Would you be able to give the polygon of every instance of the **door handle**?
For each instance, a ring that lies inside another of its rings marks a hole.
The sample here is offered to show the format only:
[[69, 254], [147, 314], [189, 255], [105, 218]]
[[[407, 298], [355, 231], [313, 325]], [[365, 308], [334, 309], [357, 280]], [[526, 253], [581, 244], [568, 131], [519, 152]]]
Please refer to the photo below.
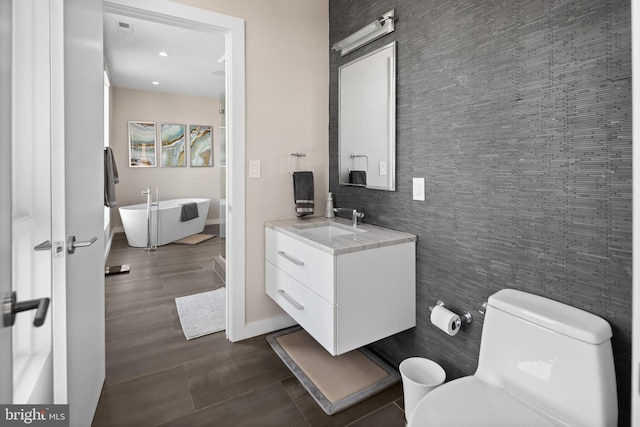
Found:
[[75, 249], [79, 247], [86, 247], [91, 246], [96, 240], [97, 242], [97, 237], [93, 237], [88, 241], [76, 241], [76, 237], [73, 235], [68, 237], [67, 244], [67, 251], [70, 255], [75, 253]]
[[34, 309], [37, 309], [33, 324], [37, 327], [42, 326], [44, 323], [50, 301], [50, 298], [44, 298], [17, 302], [16, 292], [14, 291], [6, 297], [3, 306], [3, 323], [5, 327], [13, 326], [15, 322], [15, 317], [17, 313]]
[[64, 256], [64, 242], [58, 241], [52, 243], [48, 240], [41, 243], [34, 247], [34, 251], [48, 251], [53, 250], [53, 256], [57, 258]]
[[50, 250], [52, 249], [52, 245], [51, 241], [47, 240], [39, 244], [33, 248], [36, 251], [43, 251]]

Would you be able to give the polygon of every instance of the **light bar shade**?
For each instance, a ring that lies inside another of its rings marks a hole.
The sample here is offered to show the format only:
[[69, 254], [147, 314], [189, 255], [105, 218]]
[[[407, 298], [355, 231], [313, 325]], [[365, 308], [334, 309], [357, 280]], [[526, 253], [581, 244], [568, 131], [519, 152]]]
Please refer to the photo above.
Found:
[[366, 26], [340, 41], [334, 44], [333, 49], [341, 52], [341, 56], [343, 56], [350, 52], [371, 42], [385, 35], [394, 31], [394, 25], [395, 21], [394, 14], [394, 10], [391, 10]]

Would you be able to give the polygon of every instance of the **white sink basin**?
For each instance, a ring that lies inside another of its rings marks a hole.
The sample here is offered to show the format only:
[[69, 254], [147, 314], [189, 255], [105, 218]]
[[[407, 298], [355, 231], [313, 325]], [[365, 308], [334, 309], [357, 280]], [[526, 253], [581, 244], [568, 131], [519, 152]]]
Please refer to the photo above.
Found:
[[314, 236], [331, 239], [339, 236], [350, 235], [356, 234], [354, 233], [356, 232], [333, 226], [329, 225], [327, 226], [323, 226], [310, 228], [305, 230], [305, 234], [310, 234]]
[[339, 226], [335, 224], [320, 223], [318, 226], [305, 227], [301, 229], [302, 233], [304, 234], [326, 239], [330, 239], [341, 236], [353, 235], [357, 233], [364, 232], [365, 230], [356, 229], [349, 227], [343, 226]]

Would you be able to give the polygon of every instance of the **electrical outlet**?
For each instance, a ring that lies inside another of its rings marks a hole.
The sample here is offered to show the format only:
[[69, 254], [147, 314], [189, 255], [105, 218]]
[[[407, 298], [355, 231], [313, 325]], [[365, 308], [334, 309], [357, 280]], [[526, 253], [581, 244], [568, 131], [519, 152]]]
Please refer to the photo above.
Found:
[[383, 176], [387, 175], [387, 162], [385, 161], [380, 161], [379, 166], [379, 173], [382, 177]]
[[424, 201], [425, 201], [425, 179], [423, 178], [413, 178], [413, 200]]

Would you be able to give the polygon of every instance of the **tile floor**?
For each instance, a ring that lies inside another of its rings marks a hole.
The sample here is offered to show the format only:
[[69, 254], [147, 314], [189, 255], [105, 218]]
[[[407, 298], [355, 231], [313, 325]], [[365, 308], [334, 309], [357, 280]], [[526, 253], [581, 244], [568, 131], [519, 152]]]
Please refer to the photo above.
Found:
[[[194, 246], [173, 244], [160, 247], [154, 252], [128, 247], [124, 234], [116, 234], [107, 265], [131, 264], [131, 273], [106, 277], [106, 378], [92, 427], [195, 426], [237, 427], [274, 426], [306, 426], [403, 427], [402, 387], [398, 384], [359, 404], [333, 416], [326, 415], [275, 354], [266, 341], [264, 335], [236, 343], [227, 342], [223, 331], [189, 341], [185, 340], [175, 306], [174, 298], [220, 288], [225, 285], [212, 269], [213, 257], [220, 253], [220, 238], [215, 238]], [[217, 226], [207, 226], [206, 233], [217, 234]]]

